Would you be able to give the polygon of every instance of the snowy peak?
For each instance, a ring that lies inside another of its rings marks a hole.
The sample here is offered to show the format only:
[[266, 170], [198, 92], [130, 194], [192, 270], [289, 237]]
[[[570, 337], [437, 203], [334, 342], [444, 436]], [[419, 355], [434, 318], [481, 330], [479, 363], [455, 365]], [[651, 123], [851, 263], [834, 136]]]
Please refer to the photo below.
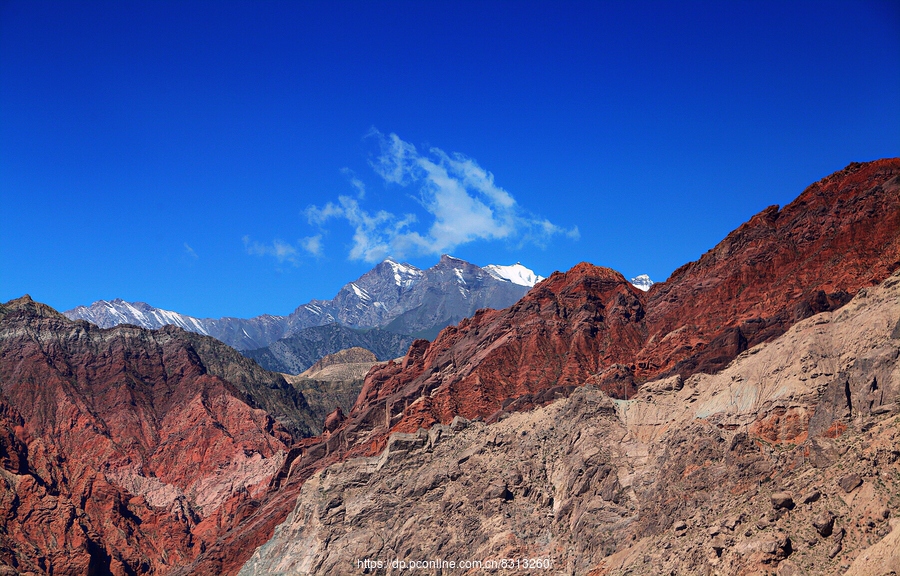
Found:
[[192, 332], [209, 335], [207, 328], [202, 320], [175, 312], [167, 310], [155, 308], [143, 302], [136, 302], [130, 303], [118, 298], [111, 301], [100, 300], [93, 303], [90, 307], [80, 306], [63, 313], [71, 319], [80, 319], [89, 321], [101, 327], [106, 328], [121, 324], [130, 324], [152, 329], [157, 329], [167, 325], [175, 325]]
[[422, 276], [422, 270], [408, 264], [399, 263], [389, 258], [383, 262], [391, 268], [396, 285], [402, 288], [409, 288], [416, 280]]
[[505, 280], [521, 286], [532, 287], [537, 283], [544, 279], [544, 277], [537, 275], [531, 270], [517, 262], [516, 264], [508, 266], [498, 265], [487, 265], [484, 268], [490, 275], [499, 280]]
[[630, 279], [630, 283], [637, 288], [645, 292], [649, 290], [654, 283], [647, 274], [643, 274], [637, 276]]

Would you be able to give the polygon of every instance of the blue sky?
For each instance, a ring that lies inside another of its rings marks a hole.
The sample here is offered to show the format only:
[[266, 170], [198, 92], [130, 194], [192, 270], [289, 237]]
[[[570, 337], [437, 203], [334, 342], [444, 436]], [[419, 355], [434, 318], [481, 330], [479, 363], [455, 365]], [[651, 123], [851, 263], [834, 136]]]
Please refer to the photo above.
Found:
[[750, 216], [769, 205], [788, 203], [809, 184], [849, 163], [900, 154], [900, 8], [896, 2], [221, 2], [6, 2], [0, 4], [0, 302], [26, 293], [61, 310], [116, 296], [202, 317], [284, 314], [312, 298], [328, 298], [387, 254], [426, 268], [444, 251], [481, 265], [521, 261], [543, 276], [585, 261], [663, 280], [677, 267], [698, 257]]

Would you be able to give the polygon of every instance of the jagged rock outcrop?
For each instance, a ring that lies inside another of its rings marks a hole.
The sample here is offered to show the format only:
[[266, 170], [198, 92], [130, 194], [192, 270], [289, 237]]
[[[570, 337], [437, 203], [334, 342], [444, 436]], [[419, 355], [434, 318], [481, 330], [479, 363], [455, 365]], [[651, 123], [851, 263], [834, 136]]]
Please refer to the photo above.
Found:
[[[383, 562], [379, 574], [405, 574], [393, 561], [499, 562], [504, 559], [533, 559], [553, 566], [547, 573], [606, 575], [688, 573], [749, 574], [753, 573], [840, 574], [852, 563], [876, 568], [896, 559], [890, 547], [897, 534], [890, 524], [900, 492], [900, 333], [900, 272], [877, 287], [861, 290], [854, 300], [836, 312], [824, 312], [795, 325], [779, 338], [746, 351], [717, 375], [697, 374], [680, 382], [654, 382], [627, 401], [615, 399], [593, 386], [579, 388], [568, 397], [533, 411], [507, 414], [494, 423], [456, 421], [454, 427], [439, 423], [415, 433], [392, 433], [382, 453], [333, 464], [308, 478], [289, 517], [243, 567], [241, 575], [365, 573], [360, 562]], [[823, 411], [840, 418], [816, 430], [810, 427], [810, 416]], [[840, 484], [851, 473], [862, 482], [848, 493]], [[837, 407], [829, 390], [835, 383], [847, 391]], [[500, 566], [493, 574], [544, 573]], [[439, 574], [427, 566], [418, 573]], [[836, 423], [844, 433], [833, 435]]]
[[[780, 211], [774, 206], [753, 217], [696, 262], [682, 267], [666, 282], [655, 284], [646, 296], [613, 271], [581, 263], [565, 274], [555, 273], [506, 311], [486, 311], [446, 330], [429, 346], [412, 347], [403, 365], [389, 364], [371, 373], [346, 426], [346, 445], [359, 451], [359, 438], [375, 437], [369, 449], [380, 449], [386, 431], [409, 431], [447, 421], [455, 415], [487, 417], [501, 409], [518, 409], [541, 403], [582, 383], [593, 382], [614, 396], [627, 397], [637, 383], [674, 373], [686, 377], [698, 372], [714, 372], [750, 346], [776, 338], [799, 319], [844, 305], [860, 288], [879, 282], [900, 265], [900, 160], [894, 159], [853, 165], [807, 188], [796, 200]], [[381, 420], [368, 415], [373, 411], [386, 414]]]
[[[384, 450], [391, 432], [411, 433], [438, 423], [447, 424], [457, 414], [498, 420], [508, 412], [530, 408], [565, 396], [586, 382], [615, 397], [629, 398], [640, 385], [664, 376], [665, 381], [651, 385], [663, 391], [682, 388], [691, 375], [716, 371], [750, 347], [777, 338], [794, 323], [817, 313], [840, 307], [862, 288], [879, 282], [900, 265], [900, 158], [853, 165], [809, 187], [785, 209], [767, 208], [697, 261], [679, 269], [667, 282], [656, 284], [644, 295], [616, 272], [582, 263], [566, 273], [555, 273], [507, 311], [485, 311], [442, 332], [434, 342], [414, 341], [402, 363], [388, 363], [370, 372], [357, 404], [332, 432], [296, 448], [278, 476], [278, 488], [244, 524], [227, 532], [189, 571], [209, 574], [236, 571], [242, 562], [240, 551], [262, 544], [301, 486], [316, 470], [352, 456], [371, 456]], [[797, 425], [810, 415], [786, 410], [757, 425], [782, 438], [799, 437], [805, 432]], [[825, 393], [834, 411], [808, 423], [811, 430], [830, 421], [822, 437], [841, 436], [845, 411], [837, 389]], [[758, 545], [778, 551], [780, 540]], [[827, 458], [827, 452], [814, 448], [813, 457]]]
[[82, 574], [163, 574], [192, 560], [216, 539], [218, 527], [239, 517], [242, 506], [265, 493], [294, 439], [311, 433], [312, 420], [302, 395], [277, 375], [268, 373], [220, 342], [172, 327], [151, 331], [127, 325], [105, 330], [82, 321], [72, 322], [50, 308], [26, 297], [0, 305], [0, 518], [0, 566], [23, 573]]
[[798, 198], [780, 210], [773, 205], [750, 219], [701, 258], [676, 270], [666, 282], [655, 284], [648, 293], [647, 305], [648, 342], [636, 359], [636, 378], [643, 381], [674, 370], [680, 373], [713, 372], [725, 366], [736, 353], [779, 335], [795, 322], [819, 312], [839, 308], [861, 288], [879, 283], [900, 265], [900, 159], [887, 159], [863, 164], [855, 163], [808, 187]]

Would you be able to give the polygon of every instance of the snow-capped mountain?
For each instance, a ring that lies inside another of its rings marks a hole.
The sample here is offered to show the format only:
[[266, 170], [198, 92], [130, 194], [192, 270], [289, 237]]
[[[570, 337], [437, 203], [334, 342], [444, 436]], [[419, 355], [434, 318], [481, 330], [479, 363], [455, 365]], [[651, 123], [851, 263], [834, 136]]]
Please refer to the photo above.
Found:
[[94, 302], [90, 307], [80, 306], [64, 313], [70, 318], [86, 320], [105, 328], [124, 323], [155, 329], [167, 324], [178, 325], [186, 330], [212, 336], [240, 350], [257, 349], [307, 328], [335, 323], [354, 328], [386, 328], [397, 333], [431, 337], [440, 329], [473, 314], [478, 308], [504, 308], [517, 302], [540, 277], [521, 265], [481, 267], [444, 254], [436, 265], [424, 270], [388, 258], [354, 281], [347, 284], [331, 300], [313, 300], [286, 316], [265, 315], [247, 319], [234, 318], [202, 319], [156, 308], [142, 302], [129, 303], [120, 299]]
[[537, 283], [544, 279], [544, 277], [537, 275], [531, 270], [517, 262], [516, 264], [508, 266], [490, 264], [484, 267], [486, 271], [497, 279], [506, 280], [521, 286], [532, 287]]
[[630, 279], [630, 283], [637, 288], [645, 292], [649, 290], [654, 283], [647, 274], [643, 274], [637, 276]]
[[178, 326], [188, 331], [209, 335], [209, 331], [203, 320], [171, 311], [153, 307], [143, 302], [130, 303], [118, 298], [111, 301], [96, 301], [90, 307], [79, 306], [65, 313], [71, 319], [83, 319], [105, 328], [121, 324], [130, 324], [151, 329], [157, 329], [167, 325], [173, 325]]

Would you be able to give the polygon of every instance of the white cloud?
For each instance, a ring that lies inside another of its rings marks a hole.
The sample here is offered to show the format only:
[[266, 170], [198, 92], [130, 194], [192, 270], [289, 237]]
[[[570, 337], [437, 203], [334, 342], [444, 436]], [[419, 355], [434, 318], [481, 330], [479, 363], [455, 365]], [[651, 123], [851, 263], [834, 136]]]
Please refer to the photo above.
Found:
[[375, 172], [388, 182], [404, 185], [410, 184], [410, 176], [414, 169], [419, 155], [413, 145], [402, 140], [395, 134], [391, 134], [386, 137], [376, 129], [372, 128], [366, 137], [373, 137], [377, 139], [382, 153], [369, 163]]
[[269, 256], [273, 257], [280, 263], [289, 262], [293, 264], [298, 264], [298, 250], [290, 244], [278, 239], [273, 240], [272, 244], [263, 244], [257, 241], [250, 239], [246, 234], [243, 238], [245, 249], [248, 254], [260, 256]]
[[322, 235], [320, 234], [302, 239], [300, 243], [304, 250], [314, 256], [320, 256], [322, 253]]
[[418, 186], [416, 199], [432, 219], [426, 231], [420, 232], [411, 227], [418, 222], [412, 213], [399, 216], [384, 210], [370, 212], [363, 209], [358, 202], [365, 197], [365, 188], [351, 172], [351, 183], [358, 191], [357, 198], [340, 196], [337, 203], [330, 202], [321, 207], [311, 206], [305, 211], [310, 224], [322, 226], [332, 218], [344, 219], [355, 229], [349, 257], [374, 263], [388, 256], [399, 257], [450, 252], [460, 245], [479, 240], [504, 240], [525, 243], [545, 244], [552, 236], [561, 235], [578, 239], [578, 227], [567, 230], [528, 213], [519, 206], [511, 194], [495, 184], [493, 175], [479, 166], [475, 160], [458, 153], [449, 155], [438, 148], [430, 148], [427, 155], [420, 154], [414, 145], [402, 140], [395, 134], [384, 135], [373, 128], [367, 136], [377, 140], [381, 153], [369, 162], [374, 171], [388, 183], [404, 186]]
[[348, 168], [342, 168], [342, 173], [347, 176], [350, 183], [357, 191], [357, 196], [360, 200], [365, 198], [366, 190], [364, 182], [356, 176], [354, 172]]

